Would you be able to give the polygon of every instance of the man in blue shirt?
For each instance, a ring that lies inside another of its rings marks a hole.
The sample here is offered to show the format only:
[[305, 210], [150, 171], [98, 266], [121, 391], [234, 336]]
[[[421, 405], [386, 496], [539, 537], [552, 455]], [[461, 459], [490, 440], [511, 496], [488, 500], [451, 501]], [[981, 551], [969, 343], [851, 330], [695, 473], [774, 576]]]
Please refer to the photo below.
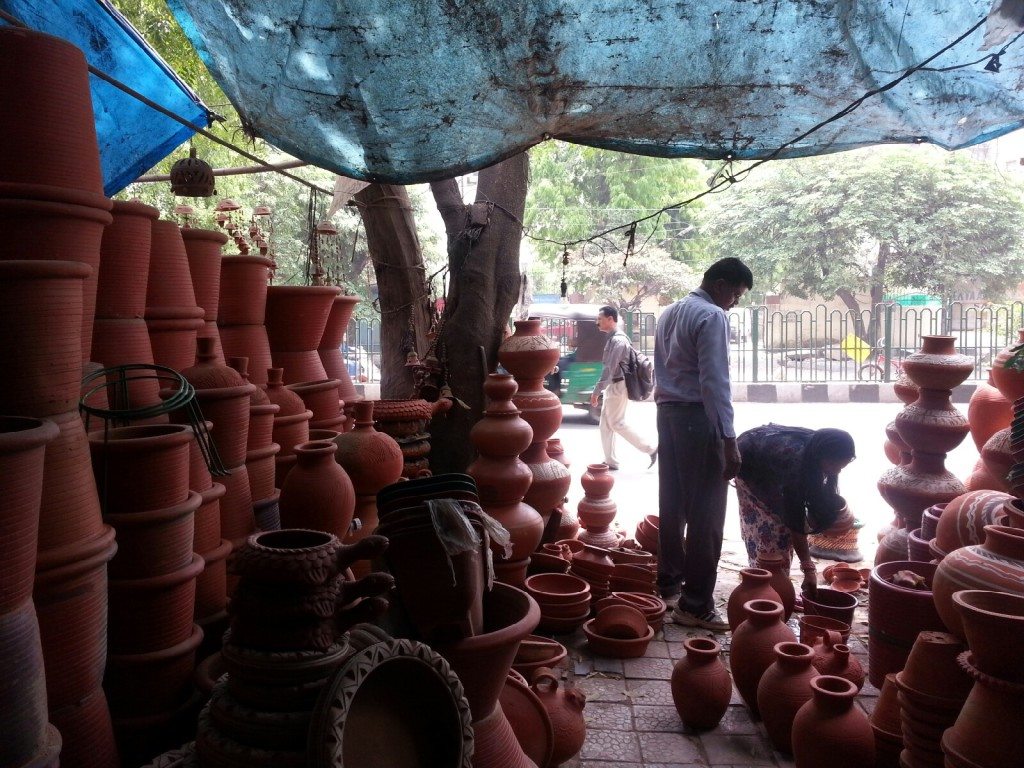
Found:
[[729, 367], [729, 322], [726, 314], [753, 285], [752, 271], [737, 258], [725, 258], [707, 268], [700, 287], [666, 309], [657, 322], [654, 359], [660, 463], [658, 588], [666, 599], [681, 595], [672, 612], [675, 623], [723, 632], [729, 626], [715, 608], [714, 593], [723, 537], [728, 481], [736, 476], [741, 465], [733, 422]]

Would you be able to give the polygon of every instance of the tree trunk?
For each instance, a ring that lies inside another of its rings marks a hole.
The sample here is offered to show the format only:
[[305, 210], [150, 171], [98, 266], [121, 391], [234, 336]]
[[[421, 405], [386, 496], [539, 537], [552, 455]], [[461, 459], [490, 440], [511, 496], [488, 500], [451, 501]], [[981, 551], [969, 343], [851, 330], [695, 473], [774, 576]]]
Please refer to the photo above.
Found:
[[468, 438], [469, 431], [481, 416], [485, 405], [482, 387], [486, 374], [497, 369], [497, 351], [520, 287], [519, 251], [527, 185], [528, 156], [524, 153], [480, 171], [476, 201], [470, 206], [464, 205], [454, 180], [432, 183], [431, 188], [444, 222], [448, 238], [449, 288], [438, 338], [439, 351], [454, 395], [469, 406], [468, 410], [457, 406], [431, 424], [431, 469], [436, 473], [465, 471], [476, 453]]
[[407, 347], [411, 341], [418, 353], [426, 351], [426, 336], [430, 321], [429, 301], [421, 250], [416, 231], [411, 203], [405, 186], [373, 183], [354, 195], [366, 230], [367, 249], [372, 260], [377, 282], [381, 317], [381, 398], [408, 398], [413, 396], [414, 382], [409, 370], [405, 367]]
[[836, 291], [836, 295], [841, 299], [854, 318], [854, 332], [858, 337], [866, 339], [868, 336], [868, 332], [864, 324], [860, 305], [853, 291], [847, 288], [841, 288]]
[[870, 290], [871, 304], [871, 324], [869, 342], [874, 346], [880, 335], [880, 314], [877, 309], [884, 299], [885, 291], [885, 283], [888, 258], [890, 254], [890, 246], [889, 242], [881, 241], [879, 245], [877, 258], [872, 270]]

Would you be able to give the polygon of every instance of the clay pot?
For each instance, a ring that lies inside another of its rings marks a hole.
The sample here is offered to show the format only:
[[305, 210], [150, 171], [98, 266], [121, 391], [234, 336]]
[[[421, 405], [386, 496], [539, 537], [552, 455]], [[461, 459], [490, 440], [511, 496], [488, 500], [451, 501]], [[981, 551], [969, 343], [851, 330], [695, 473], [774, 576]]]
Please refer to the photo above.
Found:
[[340, 381], [339, 391], [341, 399], [347, 402], [354, 402], [358, 397], [348, 372], [348, 367], [341, 353], [341, 348], [349, 322], [359, 297], [339, 295], [334, 300], [317, 350], [328, 377]]
[[59, 745], [60, 759], [64, 765], [79, 766], [101, 766], [118, 765], [120, 758], [114, 736], [108, 703], [102, 688], [97, 687], [78, 701], [56, 708], [51, 707], [49, 715], [50, 721], [58, 730], [63, 743]]
[[[979, 452], [991, 436], [1002, 429], [1009, 427], [1012, 416], [1012, 403], [1004, 397], [995, 386], [988, 382], [983, 382], [978, 384], [971, 396], [967, 411], [967, 416], [972, 438]], [[991, 379], [991, 369], [988, 377]]]
[[587, 470], [581, 477], [581, 484], [584, 489], [584, 496], [576, 507], [581, 526], [585, 529], [580, 535], [580, 540], [592, 545], [604, 547], [617, 546], [618, 536], [609, 530], [617, 512], [617, 506], [610, 496], [610, 492], [615, 480], [605, 463], [589, 464]]
[[114, 200], [112, 208], [112, 223], [103, 230], [95, 312], [97, 318], [114, 319], [139, 319], [144, 316], [149, 269], [152, 223], [160, 216], [157, 209], [137, 201], [124, 201]]
[[229, 570], [237, 576], [258, 582], [312, 586], [321, 585], [338, 573], [337, 558], [341, 543], [337, 537], [327, 532], [297, 529], [286, 529], [278, 531], [258, 533], [248, 537], [243, 546], [234, 553], [229, 563]]
[[546, 667], [536, 670], [531, 679], [531, 689], [543, 705], [549, 716], [553, 732], [554, 744], [551, 755], [546, 765], [551, 768], [560, 765], [575, 756], [582, 748], [586, 735], [586, 725], [583, 715], [586, 699], [585, 694], [577, 688], [568, 689], [559, 686], [559, 679], [551, 669]]
[[219, 481], [225, 488], [225, 492], [220, 501], [221, 523], [221, 536], [236, 542], [248, 536], [255, 531], [254, 504], [246, 466], [244, 464], [230, 470], [227, 475], [219, 476]]
[[4, 541], [5, 555], [0, 562], [0, 615], [13, 610], [31, 598], [36, 562], [46, 446], [60, 434], [54, 422], [36, 419], [0, 416], [0, 499], [4, 500], [4, 513], [0, 517], [0, 541]]
[[[154, 360], [152, 344], [145, 319], [113, 319], [97, 318], [93, 328], [93, 355], [104, 367], [111, 368], [128, 365], [140, 365], [153, 366]], [[145, 407], [159, 404], [161, 383], [155, 378], [152, 371], [129, 371], [124, 372], [126, 381], [124, 386], [114, 374], [108, 377], [107, 395], [110, 403], [118, 407]]]
[[843, 642], [847, 642], [851, 631], [851, 625], [829, 617], [804, 614], [799, 619], [799, 642], [813, 647], [818, 640], [824, 638], [829, 631], [835, 631], [839, 633]]
[[783, 621], [783, 609], [780, 603], [769, 600], [751, 600], [743, 606], [748, 616], [733, 633], [730, 654], [730, 665], [736, 688], [754, 715], [758, 717], [757, 687], [764, 672], [775, 660], [774, 648], [777, 642], [796, 642], [796, 636]]
[[901, 438], [913, 448], [927, 447], [929, 453], [946, 453], [952, 450], [962, 442], [969, 430], [966, 417], [952, 405], [948, 391], [941, 389], [922, 388], [918, 399], [913, 403], [905, 407], [895, 418], [895, 426]]
[[903, 370], [914, 383], [922, 389], [952, 390], [966, 379], [974, 369], [974, 363], [970, 357], [956, 352], [956, 337], [940, 335], [921, 335], [922, 346], [920, 350], [908, 356], [903, 362]]
[[758, 685], [757, 692], [758, 705], [770, 740], [775, 748], [781, 752], [788, 753], [792, 751], [791, 733], [793, 721], [799, 708], [812, 698], [811, 680], [820, 674], [812, 665], [814, 654], [811, 648], [800, 643], [782, 642], [774, 646], [775, 660], [765, 671]]
[[545, 667], [553, 669], [559, 666], [567, 657], [567, 650], [563, 645], [554, 640], [538, 635], [529, 635], [521, 642], [512, 666], [513, 669], [528, 679], [539, 669]]
[[742, 568], [739, 572], [739, 583], [729, 595], [729, 601], [726, 608], [729, 622], [729, 629], [734, 632], [741, 622], [746, 621], [746, 612], [743, 608], [744, 604], [754, 600], [773, 600], [777, 602], [781, 602], [777, 592], [771, 588], [772, 573], [764, 568]]
[[270, 446], [260, 449], [247, 451], [245, 463], [249, 482], [251, 496], [255, 502], [269, 498], [275, 494], [276, 457], [280, 451], [280, 446], [271, 442]]
[[225, 325], [218, 323], [218, 329], [222, 351], [225, 358], [244, 357], [249, 360], [250, 382], [258, 386], [264, 386], [267, 382], [267, 372], [273, 365], [271, 352], [265, 328], [262, 324], [258, 325]]
[[220, 231], [186, 228], [181, 228], [181, 234], [187, 257], [196, 303], [204, 309], [204, 319], [208, 322], [216, 322], [218, 316], [221, 274], [221, 249], [228, 239], [227, 235]]
[[0, 326], [5, 330], [0, 339], [0, 358], [4, 361], [5, 375], [0, 378], [0, 401], [6, 414], [39, 417], [69, 412], [77, 408], [82, 370], [83, 284], [92, 271], [88, 265], [79, 262], [47, 260], [0, 260]]
[[562, 411], [558, 395], [546, 389], [543, 384], [544, 378], [555, 366], [561, 353], [557, 342], [542, 333], [540, 319], [515, 321], [515, 333], [503, 341], [498, 351], [499, 363], [516, 378], [519, 388], [513, 399], [516, 406], [534, 431], [534, 442], [544, 442], [543, 450], [546, 455], [546, 442], [554, 433], [561, 423]]
[[133, 654], [113, 654], [109, 656], [103, 685], [114, 717], [122, 715], [140, 716], [173, 710], [189, 698], [192, 692], [191, 684], [195, 663], [196, 652], [203, 638], [202, 630], [194, 624], [191, 634], [183, 641], [173, 646], [147, 653]]
[[973, 663], [978, 670], [993, 677], [1016, 684], [1024, 684], [1024, 665], [1018, 653], [1006, 652], [1010, 649], [1019, 648], [1024, 635], [1024, 595], [978, 590], [966, 590], [953, 593], [954, 606], [960, 616], [966, 639], [973, 655]]
[[[905, 529], [910, 530], [920, 526], [920, 517], [923, 510], [935, 504], [948, 502], [967, 491], [964, 484], [946, 469], [942, 455], [914, 452], [910, 464], [892, 467], [884, 473], [878, 482], [878, 488], [884, 500], [895, 510]], [[875, 565], [884, 562], [876, 553]]]
[[218, 325], [222, 326], [264, 326], [267, 289], [273, 263], [270, 259], [257, 255], [232, 255], [222, 257], [218, 307]]
[[685, 656], [674, 664], [671, 680], [671, 687], [673, 702], [681, 720], [688, 729], [709, 730], [716, 727], [726, 712], [732, 694], [732, 680], [720, 658], [720, 645], [713, 640], [705, 637], [691, 637], [684, 640]]
[[935, 537], [938, 523], [946, 507], [946, 504], [935, 504], [923, 511], [920, 531], [920, 535], [923, 540], [929, 541]]
[[990, 372], [991, 381], [1007, 401], [1011, 404], [1024, 395], [1024, 372], [1004, 367], [1006, 361], [1012, 357], [1014, 347], [1024, 344], [1024, 329], [1019, 329], [1017, 341], [1000, 351], [993, 360]]
[[1008, 427], [995, 433], [984, 445], [981, 452], [981, 458], [989, 474], [998, 481], [1000, 490], [1007, 490], [1006, 479], [1015, 461], [1010, 450], [1010, 431]]
[[947, 503], [937, 523], [934, 534], [937, 546], [947, 554], [963, 546], [976, 545], [983, 543], [985, 526], [995, 524], [1004, 524], [1004, 504], [1014, 498], [1008, 494], [1000, 491], [980, 490], [966, 493], [956, 497]]
[[632, 606], [624, 605], [609, 605], [598, 608], [592, 627], [593, 631], [607, 638], [626, 639], [637, 639], [645, 636], [650, 628], [644, 615], [640, 610]]
[[328, 379], [288, 385], [289, 389], [299, 395], [308, 410], [313, 411], [312, 422], [322, 422], [328, 420], [337, 420], [341, 412], [341, 402], [339, 396], [339, 379]]
[[283, 369], [275, 368], [269, 370], [265, 391], [270, 402], [279, 406], [279, 412], [274, 418], [273, 441], [282, 446], [282, 455], [292, 454], [294, 446], [302, 442], [308, 442], [309, 432], [309, 421], [312, 417], [312, 412], [307, 410], [300, 396], [283, 385]]
[[823, 587], [819, 587], [815, 592], [815, 597], [803, 596], [805, 614], [823, 616], [835, 619], [852, 626], [854, 613], [858, 603], [857, 598], [849, 593]]
[[810, 681], [813, 697], [799, 709], [793, 721], [792, 740], [794, 762], [798, 768], [816, 768], [823, 765], [835, 766], [839, 768], [861, 768], [875, 764], [874, 735], [866, 714], [854, 704], [857, 691], [853, 684], [844, 679], [830, 676], [819, 676]]
[[284, 383], [294, 383], [325, 380], [327, 376], [317, 350], [335, 299], [340, 293], [340, 288], [333, 286], [275, 286], [267, 287], [265, 324], [275, 365], [284, 369]]
[[189, 494], [189, 444], [195, 439], [191, 427], [167, 424], [120, 427], [95, 432], [88, 436], [95, 478], [105, 515], [167, 508], [183, 503]]
[[[180, 228], [173, 221], [159, 220], [152, 221], [151, 249], [146, 302], [146, 315], [150, 316], [150, 309], [173, 308], [179, 310], [198, 308], [190, 272], [188, 258]], [[199, 313], [199, 317], [203, 318], [203, 313]]]
[[590, 586], [586, 581], [578, 577], [562, 573], [546, 573], [527, 577], [524, 584], [524, 590], [542, 606], [542, 610], [545, 605], [575, 603], [582, 601], [589, 602], [590, 592]]
[[105, 515], [103, 520], [117, 531], [118, 551], [108, 567], [109, 577], [119, 579], [143, 578], [164, 575], [188, 566], [192, 559], [194, 535], [194, 516], [203, 500], [200, 494], [190, 491], [185, 501], [162, 509], [152, 509]]
[[0, 615], [0, 727], [5, 735], [0, 744], [0, 757], [6, 765], [21, 765], [29, 762], [44, 743], [46, 737], [47, 715], [47, 704], [44, 692], [45, 681], [43, 656], [34, 606], [30, 601], [22, 601], [20, 605]]
[[599, 656], [624, 659], [641, 657], [645, 655], [648, 646], [654, 634], [654, 630], [645, 621], [646, 631], [641, 637], [622, 638], [604, 634], [595, 627], [596, 619], [591, 619], [583, 623], [583, 631], [592, 652]]
[[393, 438], [377, 431], [373, 425], [373, 401], [361, 401], [354, 404], [355, 428], [350, 432], [340, 434], [333, 441], [338, 447], [335, 459], [348, 473], [358, 494], [368, 495], [375, 494], [384, 487], [397, 481], [401, 475], [403, 462], [400, 448]]
[[198, 330], [204, 326], [201, 307], [147, 307], [145, 320], [155, 363], [177, 370], [187, 368], [193, 361]]
[[933, 584], [935, 606], [944, 624], [956, 637], [965, 638], [961, 615], [954, 606], [953, 594], [960, 590], [988, 590], [1024, 596], [1024, 530], [1003, 526], [991, 525], [985, 527], [986, 538], [983, 544], [964, 547], [948, 554], [936, 568]]
[[851, 653], [850, 646], [844, 642], [840, 632], [828, 631], [822, 640], [813, 647], [812, 665], [819, 674], [836, 676], [844, 678], [854, 684], [859, 692], [864, 685], [865, 673], [860, 663]]
[[539, 766], [548, 765], [552, 759], [554, 743], [554, 734], [550, 717], [544, 706], [525, 680], [516, 672], [511, 670], [499, 698], [500, 709], [507, 719], [517, 741], [531, 764]]
[[233, 549], [232, 541], [223, 538], [216, 548], [198, 553], [203, 557], [205, 565], [203, 572], [197, 577], [196, 585], [195, 616], [197, 620], [207, 619], [223, 612], [228, 603], [227, 580], [227, 560]]
[[346, 472], [335, 462], [336, 444], [325, 441], [300, 444], [294, 449], [299, 461], [295, 468], [289, 473], [281, 492], [279, 505], [282, 525], [287, 528], [302, 528], [327, 531], [341, 538], [347, 534], [353, 518], [355, 503], [355, 494], [351, 480]]
[[546, 522], [552, 511], [564, 501], [571, 482], [571, 477], [567, 468], [559, 462], [548, 456], [545, 442], [539, 442], [535, 440], [519, 457], [527, 466], [533, 475], [533, 480], [524, 499], [527, 504], [535, 508], [542, 516]]
[[784, 616], [787, 621], [792, 614], [796, 599], [796, 592], [790, 576], [790, 563], [787, 557], [762, 555], [757, 557], [755, 563], [756, 567], [771, 572], [770, 586], [777, 593], [784, 608]]

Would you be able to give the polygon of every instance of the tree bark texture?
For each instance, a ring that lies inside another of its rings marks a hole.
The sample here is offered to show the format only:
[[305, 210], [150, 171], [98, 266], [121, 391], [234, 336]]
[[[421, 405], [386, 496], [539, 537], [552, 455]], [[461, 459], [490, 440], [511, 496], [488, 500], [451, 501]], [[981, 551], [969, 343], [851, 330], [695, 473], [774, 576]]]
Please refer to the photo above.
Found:
[[434, 473], [465, 471], [476, 453], [468, 438], [470, 429], [482, 415], [485, 405], [482, 387], [486, 374], [497, 368], [497, 351], [520, 287], [519, 254], [528, 178], [528, 156], [524, 153], [480, 171], [475, 203], [464, 205], [454, 180], [432, 183], [431, 188], [444, 222], [448, 239], [449, 289], [438, 339], [439, 350], [447, 367], [449, 382], [455, 396], [469, 406], [468, 410], [456, 406], [431, 424], [431, 468]]
[[354, 195], [365, 227], [367, 246], [376, 276], [381, 314], [381, 397], [402, 399], [413, 397], [413, 379], [406, 366], [406, 352], [404, 348], [411, 328], [416, 351], [422, 354], [427, 348], [426, 336], [430, 322], [429, 299], [421, 250], [417, 235], [411, 202], [405, 186], [373, 183]]

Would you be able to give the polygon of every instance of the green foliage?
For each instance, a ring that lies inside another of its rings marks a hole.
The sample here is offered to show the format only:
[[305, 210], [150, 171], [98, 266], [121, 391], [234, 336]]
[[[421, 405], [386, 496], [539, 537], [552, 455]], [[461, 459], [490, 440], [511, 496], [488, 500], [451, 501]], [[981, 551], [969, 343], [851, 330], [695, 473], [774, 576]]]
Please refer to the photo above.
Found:
[[668, 253], [658, 247], [649, 247], [641, 254], [632, 256], [623, 268], [621, 255], [608, 254], [579, 257], [570, 261], [566, 276], [571, 291], [584, 293], [595, 303], [609, 303], [623, 310], [640, 309], [641, 302], [650, 297], [675, 299], [699, 284], [699, 275], [689, 266], [671, 258]]
[[778, 161], [753, 173], [748, 179], [716, 196], [703, 214], [715, 251], [741, 258], [753, 267], [758, 289], [782, 291], [803, 297], [814, 293], [830, 299], [839, 290], [887, 292], [916, 290], [952, 298], [977, 291], [995, 300], [1019, 282], [1024, 265], [1024, 208], [1021, 185], [962, 153], [949, 154], [924, 148], [896, 149], [878, 148], [806, 159]]

